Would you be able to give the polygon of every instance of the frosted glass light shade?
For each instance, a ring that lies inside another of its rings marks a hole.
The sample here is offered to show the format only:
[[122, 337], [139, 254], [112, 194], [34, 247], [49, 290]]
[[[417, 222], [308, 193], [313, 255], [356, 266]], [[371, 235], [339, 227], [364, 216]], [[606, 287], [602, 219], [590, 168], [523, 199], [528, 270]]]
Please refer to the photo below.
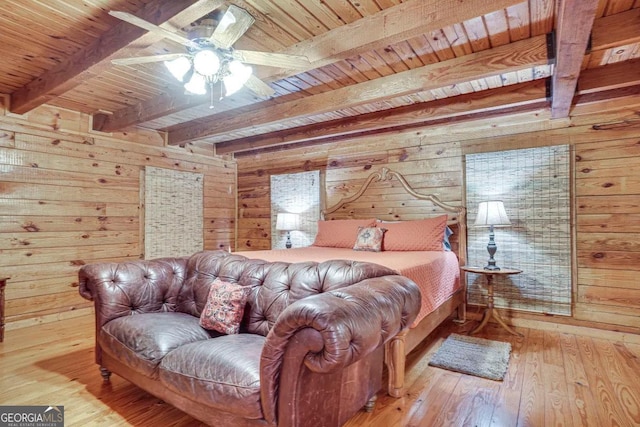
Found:
[[191, 77], [190, 81], [185, 84], [184, 87], [187, 91], [193, 94], [200, 95], [206, 94], [207, 91], [205, 78], [201, 75], [197, 73], [193, 73], [192, 77]]
[[170, 72], [177, 80], [182, 81], [185, 75], [191, 68], [191, 64], [188, 58], [184, 56], [176, 58], [170, 61], [165, 61], [164, 63], [167, 68]]
[[230, 74], [224, 77], [223, 80], [225, 87], [225, 96], [231, 95], [241, 89], [246, 82], [250, 77], [252, 73], [252, 68], [243, 64], [239, 61], [235, 60], [230, 62], [228, 66]]
[[506, 213], [504, 205], [502, 201], [487, 201], [485, 202], [480, 202], [476, 219], [474, 225], [479, 227], [498, 226], [505, 226], [512, 225]]
[[300, 215], [293, 213], [278, 213], [276, 221], [276, 230], [288, 231], [299, 230], [300, 226]]
[[183, 82], [186, 76], [191, 75], [190, 79], [184, 86], [189, 93], [201, 95], [206, 93], [207, 89], [207, 85], [211, 85], [221, 79], [224, 85], [225, 91], [225, 96], [229, 96], [240, 90], [252, 75], [252, 68], [237, 60], [226, 63], [227, 59], [220, 56], [215, 49], [206, 47], [201, 49], [194, 53], [192, 57], [182, 56], [170, 61], [165, 61], [165, 65], [176, 79]]
[[193, 63], [195, 71], [200, 74], [204, 76], [211, 76], [215, 74], [219, 71], [220, 67], [220, 59], [216, 53], [212, 50], [208, 49], [204, 49], [195, 53], [193, 59]]

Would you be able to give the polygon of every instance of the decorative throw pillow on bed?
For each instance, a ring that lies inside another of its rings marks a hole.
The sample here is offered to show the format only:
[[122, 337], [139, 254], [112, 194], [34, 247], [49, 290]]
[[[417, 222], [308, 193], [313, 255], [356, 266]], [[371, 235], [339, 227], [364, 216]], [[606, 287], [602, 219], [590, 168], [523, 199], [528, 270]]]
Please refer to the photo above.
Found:
[[406, 221], [395, 223], [384, 223], [384, 226], [387, 230], [384, 236], [383, 250], [388, 251], [443, 251], [443, 242], [448, 216], [442, 215], [437, 217], [422, 220]]
[[247, 299], [252, 288], [238, 285], [217, 278], [212, 282], [205, 306], [200, 317], [200, 324], [203, 328], [216, 331], [227, 334], [237, 334], [241, 323]]
[[[450, 237], [454, 234], [454, 232], [448, 225], [447, 227], [446, 225], [442, 243], [444, 251], [452, 251], [452, 246], [450, 241]], [[377, 225], [375, 226], [380, 226], [380, 224], [397, 223], [404, 222], [402, 221], [394, 221], [382, 220], [378, 219], [377, 221]]]
[[365, 227], [374, 226], [376, 221], [375, 218], [361, 220], [357, 219], [318, 221], [318, 231], [313, 246], [343, 248], [353, 248], [355, 243], [359, 226]]
[[443, 238], [443, 249], [446, 251], [452, 251], [452, 247], [449, 239], [454, 233], [452, 229], [448, 226], [445, 228], [445, 232]]
[[356, 242], [353, 248], [354, 250], [380, 252], [382, 249], [382, 245], [384, 234], [387, 230], [385, 228], [375, 227], [365, 227], [359, 226], [357, 235]]

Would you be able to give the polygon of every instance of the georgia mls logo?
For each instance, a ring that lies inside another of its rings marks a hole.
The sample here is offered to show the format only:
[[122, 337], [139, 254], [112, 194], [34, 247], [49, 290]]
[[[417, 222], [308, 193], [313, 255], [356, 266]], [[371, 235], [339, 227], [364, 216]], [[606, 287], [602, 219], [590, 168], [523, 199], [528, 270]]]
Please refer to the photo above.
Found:
[[63, 409], [58, 408], [57, 406], [53, 407], [52, 406], [48, 406], [46, 410], [44, 412], [45, 414], [51, 411], [53, 411], [53, 414], [56, 415], [56, 418], [60, 418], [60, 421], [63, 421], [64, 415], [63, 417], [63, 413], [64, 407], [60, 407]]
[[64, 406], [0, 406], [0, 427], [64, 427]]

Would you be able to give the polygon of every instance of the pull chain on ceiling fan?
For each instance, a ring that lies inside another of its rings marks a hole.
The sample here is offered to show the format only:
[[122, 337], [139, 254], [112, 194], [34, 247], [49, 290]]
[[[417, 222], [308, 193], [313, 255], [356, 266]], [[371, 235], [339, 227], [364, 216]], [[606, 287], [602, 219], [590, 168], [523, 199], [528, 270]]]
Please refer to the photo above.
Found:
[[306, 68], [309, 64], [308, 59], [303, 56], [253, 51], [236, 50], [231, 47], [256, 21], [246, 10], [231, 4], [216, 27], [212, 19], [204, 19], [186, 36], [165, 29], [150, 23], [126, 12], [110, 11], [110, 15], [171, 40], [178, 42], [186, 47], [186, 52], [130, 58], [115, 59], [111, 62], [117, 65], [130, 65], [164, 61], [167, 68], [176, 79], [184, 83], [185, 90], [190, 94], [201, 95], [206, 94], [208, 88], [211, 98], [210, 108], [213, 108], [213, 90], [215, 83], [220, 82], [224, 87], [224, 96], [229, 96], [246, 86], [260, 96], [272, 96], [275, 92], [270, 86], [253, 75], [252, 70], [246, 63], [284, 68]]

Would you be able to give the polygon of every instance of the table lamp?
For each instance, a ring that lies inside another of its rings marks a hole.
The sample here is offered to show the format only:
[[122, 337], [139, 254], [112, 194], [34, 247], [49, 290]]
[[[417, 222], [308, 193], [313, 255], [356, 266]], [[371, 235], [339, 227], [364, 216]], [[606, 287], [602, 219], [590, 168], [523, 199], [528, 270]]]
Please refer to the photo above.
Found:
[[506, 213], [504, 205], [502, 201], [486, 201], [484, 202], [480, 202], [476, 219], [474, 225], [478, 227], [489, 227], [489, 242], [487, 246], [487, 250], [489, 254], [488, 264], [484, 268], [485, 270], [496, 271], [501, 269], [496, 264], [494, 257], [497, 250], [497, 246], [494, 239], [494, 227], [505, 226], [511, 225], [510, 221]]
[[287, 231], [286, 249], [292, 247], [290, 236], [290, 231], [299, 230], [300, 228], [300, 215], [293, 213], [278, 213], [276, 221], [276, 230], [283, 231]]

